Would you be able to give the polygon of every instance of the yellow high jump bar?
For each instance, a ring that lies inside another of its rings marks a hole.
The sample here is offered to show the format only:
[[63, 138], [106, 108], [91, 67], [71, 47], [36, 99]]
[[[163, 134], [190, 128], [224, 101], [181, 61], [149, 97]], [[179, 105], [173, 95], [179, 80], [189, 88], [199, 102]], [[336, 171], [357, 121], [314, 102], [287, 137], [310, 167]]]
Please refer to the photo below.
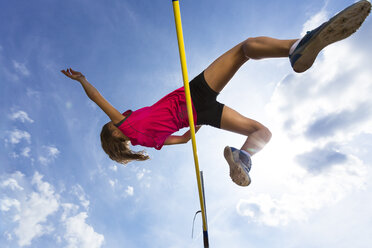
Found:
[[203, 227], [204, 247], [209, 247], [208, 236], [207, 221], [206, 214], [204, 193], [204, 189], [201, 176], [202, 175], [200, 171], [199, 166], [197, 151], [195, 135], [195, 128], [194, 123], [192, 106], [187, 67], [183, 35], [179, 2], [178, 0], [172, 0], [177, 34], [178, 44], [182, 71], [184, 87], [186, 99], [187, 108], [190, 130], [192, 142], [193, 151], [195, 167], [199, 196], [202, 217], [203, 223]]

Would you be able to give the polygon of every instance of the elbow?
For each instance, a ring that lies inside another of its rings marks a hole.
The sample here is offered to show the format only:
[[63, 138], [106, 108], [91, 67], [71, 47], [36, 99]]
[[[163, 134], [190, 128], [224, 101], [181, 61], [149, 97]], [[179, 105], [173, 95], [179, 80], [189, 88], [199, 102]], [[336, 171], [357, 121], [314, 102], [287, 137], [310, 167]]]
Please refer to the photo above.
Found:
[[183, 144], [185, 144], [189, 142], [190, 140], [190, 138], [185, 138], [182, 143]]
[[87, 92], [88, 97], [93, 101], [94, 101], [95, 103], [96, 99], [98, 99], [99, 95], [100, 95], [99, 92], [95, 91], [91, 92]]

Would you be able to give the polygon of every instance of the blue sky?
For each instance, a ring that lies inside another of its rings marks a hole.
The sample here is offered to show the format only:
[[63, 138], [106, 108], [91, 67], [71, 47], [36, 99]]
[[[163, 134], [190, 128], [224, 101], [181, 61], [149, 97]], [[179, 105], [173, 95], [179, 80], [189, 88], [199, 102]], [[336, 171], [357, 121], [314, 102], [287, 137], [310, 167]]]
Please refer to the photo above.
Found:
[[[83, 72], [91, 83], [120, 111], [133, 110], [150, 105], [172, 90], [182, 86], [182, 81], [171, 1], [115, 1], [60, 1], [0, 1], [0, 4], [0, 129], [0, 243], [5, 247], [202, 247], [201, 218], [196, 219], [194, 240], [191, 237], [192, 217], [199, 207], [191, 144], [165, 147], [160, 151], [146, 149], [152, 160], [122, 166], [111, 161], [100, 148], [99, 131], [108, 119], [85, 95], [80, 85], [61, 74], [60, 70], [70, 67]], [[312, 68], [303, 74], [294, 74], [287, 59], [248, 61], [219, 96], [219, 100], [243, 114], [263, 123], [271, 129], [274, 137], [267, 147], [253, 158], [252, 183], [248, 188], [237, 187], [229, 178], [227, 164], [223, 157], [223, 148], [227, 145], [240, 147], [245, 137], [209, 127], [203, 127], [197, 134], [198, 151], [201, 167], [204, 171], [211, 247], [359, 247], [368, 247], [371, 242], [372, 214], [371, 207], [372, 139], [372, 87], [371, 56], [372, 23], [369, 17], [358, 32], [348, 39], [333, 45], [323, 51]], [[263, 35], [279, 38], [295, 38], [326, 20], [354, 1], [240, 1], [180, 1], [190, 79], [195, 76], [225, 51], [246, 38]]]

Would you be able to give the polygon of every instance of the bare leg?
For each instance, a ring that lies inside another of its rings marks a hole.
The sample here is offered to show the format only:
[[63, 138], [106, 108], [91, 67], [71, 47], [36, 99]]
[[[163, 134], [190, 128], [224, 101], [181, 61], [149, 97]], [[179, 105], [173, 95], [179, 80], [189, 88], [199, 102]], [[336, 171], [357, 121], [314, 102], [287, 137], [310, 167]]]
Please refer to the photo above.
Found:
[[297, 39], [287, 40], [282, 40], [266, 37], [257, 37], [255, 38], [250, 38], [240, 43], [222, 55], [217, 59], [205, 70], [204, 75], [209, 86], [216, 92], [221, 92], [222, 90], [242, 65], [250, 59], [276, 58], [279, 57], [288, 57], [290, 47], [297, 41]]
[[[231, 49], [217, 59], [205, 70], [204, 75], [209, 86], [216, 92], [221, 92], [222, 90], [242, 65], [250, 59], [257, 59], [281, 57], [287, 57], [291, 47], [298, 39], [288, 40], [282, 40], [266, 37], [258, 37], [256, 38], [249, 38]], [[250, 154], [253, 155], [262, 149], [271, 138], [271, 134], [268, 128], [258, 122], [243, 116], [234, 110], [226, 106], [223, 109], [221, 124], [222, 129], [230, 131], [244, 135], [248, 137], [241, 149], [246, 151]]]
[[271, 133], [268, 128], [256, 121], [249, 118], [245, 117], [227, 106], [225, 106], [223, 110], [221, 124], [221, 128], [225, 130], [230, 131], [244, 135], [248, 136], [246, 140], [241, 149], [247, 151], [251, 156], [259, 151], [268, 143], [271, 138]]

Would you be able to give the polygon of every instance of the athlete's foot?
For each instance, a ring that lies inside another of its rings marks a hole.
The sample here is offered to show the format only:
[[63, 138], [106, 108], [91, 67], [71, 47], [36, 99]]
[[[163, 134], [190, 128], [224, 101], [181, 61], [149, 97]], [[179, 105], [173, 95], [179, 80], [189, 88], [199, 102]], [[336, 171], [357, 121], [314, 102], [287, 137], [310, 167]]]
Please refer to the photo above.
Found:
[[310, 68], [314, 62], [319, 52], [328, 45], [346, 38], [358, 30], [370, 12], [371, 10], [371, 3], [365, 0], [362, 0], [348, 7], [336, 15], [327, 22], [324, 23], [317, 28], [307, 33], [299, 42], [296, 47], [291, 48], [291, 51], [289, 56], [291, 64], [295, 72], [303, 72]]
[[251, 168], [251, 161], [250, 156], [240, 150], [237, 149], [232, 147], [226, 146], [224, 150], [224, 155], [229, 165], [230, 169], [230, 176], [233, 181], [237, 184], [241, 186], [248, 186], [251, 182], [251, 180], [249, 176], [249, 172]]

